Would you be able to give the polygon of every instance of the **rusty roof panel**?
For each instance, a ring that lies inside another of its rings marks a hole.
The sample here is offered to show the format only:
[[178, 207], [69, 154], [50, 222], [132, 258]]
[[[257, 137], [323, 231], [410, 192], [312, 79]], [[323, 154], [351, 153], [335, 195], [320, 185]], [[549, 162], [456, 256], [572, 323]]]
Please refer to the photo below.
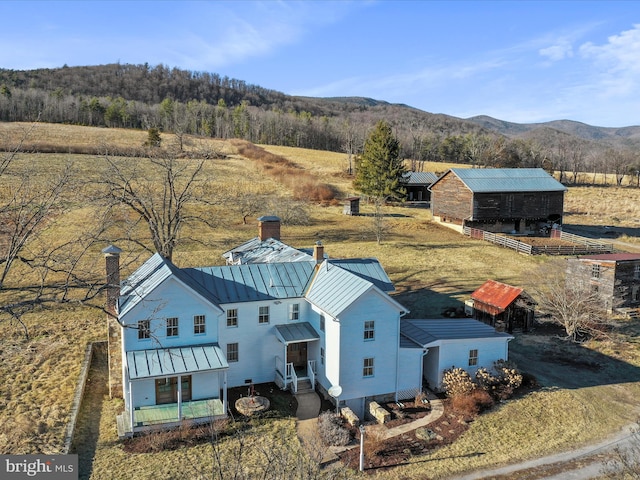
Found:
[[515, 287], [492, 280], [488, 280], [472, 294], [471, 298], [476, 301], [495, 307], [503, 311], [511, 305], [519, 295], [523, 292], [522, 288]]

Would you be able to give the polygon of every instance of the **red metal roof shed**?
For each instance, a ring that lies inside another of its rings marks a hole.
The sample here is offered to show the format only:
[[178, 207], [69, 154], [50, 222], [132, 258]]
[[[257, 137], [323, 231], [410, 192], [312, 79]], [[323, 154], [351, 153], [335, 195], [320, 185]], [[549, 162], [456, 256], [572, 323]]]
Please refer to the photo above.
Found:
[[495, 308], [496, 312], [487, 312], [494, 314], [500, 313], [506, 310], [518, 297], [523, 291], [523, 289], [492, 280], [487, 280], [485, 283], [472, 293], [471, 298], [476, 302]]

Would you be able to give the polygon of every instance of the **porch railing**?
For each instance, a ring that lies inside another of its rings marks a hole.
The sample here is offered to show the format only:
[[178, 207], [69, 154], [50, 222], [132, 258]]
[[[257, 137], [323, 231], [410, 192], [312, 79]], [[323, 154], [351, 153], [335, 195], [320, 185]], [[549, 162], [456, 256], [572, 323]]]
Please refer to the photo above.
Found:
[[298, 380], [293, 363], [287, 363], [287, 375], [291, 380], [291, 389], [293, 394], [296, 394], [298, 389]]
[[308, 370], [308, 374], [311, 384], [311, 388], [315, 388], [316, 363], [316, 361], [314, 360], [310, 360], [306, 363], [308, 363], [307, 370]]

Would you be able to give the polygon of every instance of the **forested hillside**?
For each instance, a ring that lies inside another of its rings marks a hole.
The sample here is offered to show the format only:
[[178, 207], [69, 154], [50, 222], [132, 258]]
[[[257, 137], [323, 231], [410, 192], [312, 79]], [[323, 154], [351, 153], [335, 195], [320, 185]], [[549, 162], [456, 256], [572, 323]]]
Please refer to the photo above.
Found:
[[333, 151], [356, 155], [361, 152], [367, 134], [377, 121], [383, 119], [391, 124], [401, 146], [401, 157], [412, 160], [411, 169], [420, 170], [425, 160], [499, 167], [542, 167], [569, 173], [564, 181], [577, 182], [577, 171], [596, 171], [614, 174], [622, 178], [640, 170], [640, 162], [635, 154], [640, 144], [640, 128], [610, 129], [589, 126], [577, 122], [563, 121], [526, 125], [502, 121], [483, 116], [466, 120], [442, 114], [433, 114], [407, 106], [366, 98], [317, 98], [292, 96], [213, 73], [188, 71], [164, 66], [110, 64], [106, 65], [21, 71], [0, 69], [0, 121], [37, 121], [95, 126], [144, 129], [156, 128], [179, 135], [184, 133], [221, 138], [241, 138], [255, 143], [290, 146]]

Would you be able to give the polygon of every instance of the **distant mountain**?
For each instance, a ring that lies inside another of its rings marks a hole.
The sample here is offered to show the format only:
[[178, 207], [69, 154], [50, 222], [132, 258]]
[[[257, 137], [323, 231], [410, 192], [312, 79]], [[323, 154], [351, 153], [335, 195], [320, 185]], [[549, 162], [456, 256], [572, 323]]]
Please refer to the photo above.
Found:
[[381, 100], [364, 97], [317, 97], [293, 96], [214, 73], [187, 71], [163, 66], [116, 64], [29, 70], [0, 69], [0, 121], [31, 121], [38, 119], [45, 122], [145, 129], [156, 125], [165, 130], [222, 137], [239, 137], [258, 143], [296, 146], [326, 150], [343, 151], [345, 147], [345, 129], [353, 129], [354, 149], [362, 144], [367, 131], [380, 119], [392, 124], [407, 158], [426, 158], [456, 162], [467, 161], [464, 144], [473, 136], [501, 137], [514, 142], [531, 140], [550, 151], [561, 142], [569, 142], [585, 151], [602, 151], [607, 148], [640, 147], [640, 126], [617, 128], [596, 127], [569, 120], [522, 124], [497, 119], [483, 115], [466, 119], [423, 111], [405, 104], [394, 104]]
[[575, 121], [567, 120], [559, 120], [541, 123], [521, 124], [497, 119], [484, 115], [468, 118], [467, 120], [476, 124], [486, 129], [511, 138], [529, 138], [537, 136], [536, 131], [546, 132], [550, 129], [565, 133], [586, 140], [600, 142], [602, 141], [615, 144], [621, 142], [626, 144], [629, 141], [640, 140], [640, 126], [633, 126], [618, 128], [598, 127]]

